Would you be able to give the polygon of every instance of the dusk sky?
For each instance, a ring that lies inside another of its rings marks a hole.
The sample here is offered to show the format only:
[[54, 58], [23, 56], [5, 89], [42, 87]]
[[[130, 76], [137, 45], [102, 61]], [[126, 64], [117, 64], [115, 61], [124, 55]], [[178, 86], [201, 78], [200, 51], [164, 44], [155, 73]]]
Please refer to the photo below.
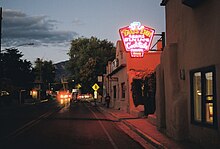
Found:
[[[0, 5], [3, 9], [2, 30], [2, 49], [13, 47], [17, 47], [24, 54], [24, 58], [32, 62], [34, 62], [37, 58], [41, 58], [45, 60], [51, 60], [55, 63], [70, 59], [67, 53], [70, 47], [70, 43], [72, 39], [80, 37], [86, 37], [90, 38], [92, 36], [96, 37], [102, 40], [106, 39], [116, 44], [116, 41], [120, 39], [118, 28], [124, 27], [135, 21], [141, 22], [142, 25], [145, 25], [155, 29], [157, 34], [165, 31], [165, 12], [164, 7], [160, 6], [161, 0], [0, 0]], [[18, 46], [27, 43], [34, 43], [34, 46]]]

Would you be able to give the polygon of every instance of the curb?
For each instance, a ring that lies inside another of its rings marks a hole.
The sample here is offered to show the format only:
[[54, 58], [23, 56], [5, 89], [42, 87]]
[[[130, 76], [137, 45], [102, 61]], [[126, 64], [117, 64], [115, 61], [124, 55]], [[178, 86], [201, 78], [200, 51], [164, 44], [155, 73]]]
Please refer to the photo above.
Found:
[[134, 126], [125, 120], [122, 120], [123, 123], [127, 126], [133, 131], [136, 133], [145, 140], [152, 145], [158, 149], [166, 149], [166, 147], [153, 138], [148, 135], [147, 135], [139, 129]]
[[[137, 128], [133, 125], [125, 120], [122, 119], [120, 121], [122, 122], [127, 126], [133, 131], [146, 141], [155, 147], [155, 148], [160, 149], [167, 149], [167, 148], [155, 139], [141, 131], [141, 130]], [[114, 114], [114, 113], [108, 111], [101, 107], [98, 108], [103, 111], [108, 113], [114, 117], [118, 119], [121, 119]]]

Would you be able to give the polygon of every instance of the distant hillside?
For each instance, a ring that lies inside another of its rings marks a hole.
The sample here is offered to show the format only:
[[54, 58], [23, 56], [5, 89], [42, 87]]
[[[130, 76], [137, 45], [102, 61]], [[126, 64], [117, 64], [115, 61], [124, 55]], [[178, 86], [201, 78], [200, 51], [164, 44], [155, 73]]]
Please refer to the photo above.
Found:
[[71, 74], [67, 69], [66, 71], [66, 66], [68, 62], [69, 61], [65, 61], [58, 63], [54, 64], [55, 68], [55, 81], [56, 81], [60, 82], [61, 78], [67, 78], [71, 76]]

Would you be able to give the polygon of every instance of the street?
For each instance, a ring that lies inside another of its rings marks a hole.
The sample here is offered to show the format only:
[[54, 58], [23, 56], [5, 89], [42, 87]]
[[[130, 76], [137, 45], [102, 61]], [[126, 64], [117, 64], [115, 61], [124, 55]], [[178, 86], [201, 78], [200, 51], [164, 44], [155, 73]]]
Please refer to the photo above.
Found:
[[120, 125], [120, 122], [111, 118], [106, 117], [97, 107], [86, 102], [77, 102], [63, 106], [61, 106], [56, 102], [48, 102], [46, 103], [42, 103], [38, 105], [30, 105], [22, 107], [16, 107], [12, 109], [7, 110], [1, 109], [1, 122], [0, 126], [1, 132], [1, 144], [0, 148], [24, 148], [22, 149], [31, 148], [77, 148], [92, 148], [96, 149], [101, 148], [109, 149], [132, 148], [138, 149], [139, 148], [143, 148], [142, 146], [127, 135], [118, 125]]

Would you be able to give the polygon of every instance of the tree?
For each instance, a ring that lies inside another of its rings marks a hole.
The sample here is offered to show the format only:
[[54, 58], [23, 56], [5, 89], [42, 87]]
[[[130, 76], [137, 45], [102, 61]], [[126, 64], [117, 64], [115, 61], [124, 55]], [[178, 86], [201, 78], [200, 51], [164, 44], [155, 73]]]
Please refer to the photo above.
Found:
[[157, 72], [148, 70], [148, 71], [143, 72], [139, 74], [140, 76], [139, 78], [133, 79], [133, 81], [131, 85], [132, 89], [132, 95], [133, 101], [135, 106], [144, 105], [144, 113], [145, 115], [152, 114], [155, 112], [156, 107], [155, 103], [156, 85], [156, 73]]
[[39, 80], [37, 81], [41, 82], [47, 86], [48, 86], [49, 83], [53, 83], [55, 78], [55, 68], [51, 60], [49, 61], [44, 60], [46, 61], [41, 60], [43, 59], [37, 58], [35, 62], [34, 72], [35, 74], [35, 80]]
[[153, 72], [149, 74], [144, 78], [144, 101], [145, 115], [152, 114], [155, 112], [156, 108], [155, 100], [156, 88], [156, 72]]
[[24, 60], [22, 59], [23, 55], [19, 50], [15, 48], [10, 48], [12, 49], [8, 49], [4, 50], [6, 51], [5, 53], [1, 53], [1, 75], [0, 77], [5, 79], [2, 80], [10, 80], [11, 83], [12, 81], [12, 85], [17, 88], [25, 88], [23, 89], [30, 87], [31, 84], [34, 78], [33, 76], [32, 69], [32, 65], [30, 61]]
[[80, 83], [82, 87], [82, 92], [88, 93], [93, 91], [92, 89], [92, 85], [97, 82], [97, 77], [100, 75], [104, 74], [106, 70], [105, 67], [108, 61], [112, 61], [115, 57], [115, 49], [114, 44], [106, 40], [100, 40], [95, 37], [90, 37], [92, 38], [80, 38], [72, 40], [71, 47], [69, 53], [68, 53], [70, 57], [69, 62], [67, 68], [72, 74], [72, 79], [74, 79], [76, 83]]
[[134, 104], [137, 108], [138, 105], [143, 105], [144, 103], [143, 98], [144, 100], [143, 93], [143, 80], [141, 79], [133, 79], [131, 86], [132, 87], [131, 91], [132, 89], [132, 96]]
[[9, 92], [9, 95], [5, 101], [4, 100], [5, 104], [9, 104], [12, 103], [13, 100], [17, 100], [19, 96], [19, 91], [21, 94], [21, 90], [25, 90], [27, 91], [32, 87], [32, 83], [34, 79], [34, 76], [32, 70], [32, 65], [30, 61], [24, 60], [22, 59], [23, 55], [18, 49], [14, 48], [9, 48], [11, 49], [7, 49], [3, 50], [5, 51], [4, 53], [0, 53], [0, 69], [1, 67], [0, 74], [0, 91], [5, 91]]

